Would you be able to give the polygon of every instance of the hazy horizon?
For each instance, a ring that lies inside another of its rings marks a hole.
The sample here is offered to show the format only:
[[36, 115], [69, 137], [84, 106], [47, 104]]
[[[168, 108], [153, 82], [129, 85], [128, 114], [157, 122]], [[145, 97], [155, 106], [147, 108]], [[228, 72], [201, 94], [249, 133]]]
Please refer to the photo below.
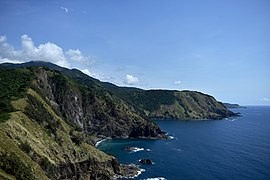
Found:
[[50, 0], [42, 1], [36, 1], [26, 0], [22, 1], [8, 0], [1, 0], [0, 5], [0, 63], [7, 62], [15, 63], [36, 60], [48, 61], [69, 68], [76, 68], [95, 78], [122, 86], [131, 86], [146, 89], [195, 90], [212, 95], [219, 101], [244, 105], [270, 105], [270, 25], [269, 21], [270, 15], [270, 1], [264, 0], [215, 1], [211, 0], [201, 1], [174, 0], [170, 1], [160, 0], [138, 1], [125, 0], [113, 1], [83, 1], [77, 2], [69, 0], [63, 1]]

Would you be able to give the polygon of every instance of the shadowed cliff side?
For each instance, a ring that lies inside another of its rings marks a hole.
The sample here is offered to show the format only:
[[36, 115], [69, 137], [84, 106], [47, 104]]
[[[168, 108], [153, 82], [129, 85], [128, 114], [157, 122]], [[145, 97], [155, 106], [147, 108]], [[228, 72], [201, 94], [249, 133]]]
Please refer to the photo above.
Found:
[[[158, 137], [159, 128], [152, 123], [146, 121], [137, 115], [138, 119], [135, 122], [128, 114], [124, 114], [128, 118], [127, 128], [122, 131], [122, 124], [117, 124], [119, 127], [103, 130], [101, 129], [113, 120], [105, 118], [117, 117], [121, 117], [124, 122], [125, 118], [122, 114], [113, 116], [108, 114], [99, 120], [103, 122], [97, 122], [101, 113], [107, 114], [112, 110], [109, 109], [110, 99], [99, 99], [101, 97], [93, 93], [91, 97], [81, 92], [92, 94], [87, 89], [72, 81], [67, 77], [58, 72], [38, 67], [12, 69], [0, 68], [0, 105], [0, 177], [6, 179], [106, 179], [110, 179], [115, 175], [127, 176], [136, 173], [135, 167], [132, 172], [125, 166], [120, 165], [114, 157], [106, 154], [98, 150], [93, 146], [97, 135], [117, 136], [116, 132], [119, 131], [119, 135], [133, 136]], [[92, 111], [88, 114], [97, 113], [87, 119], [88, 105]], [[92, 118], [96, 120], [95, 126], [89, 126], [89, 122]], [[137, 133], [133, 133], [133, 129], [139, 128], [141, 130]], [[87, 104], [90, 100], [94, 104]], [[117, 113], [121, 113], [121, 110], [116, 110]], [[63, 104], [56, 104], [60, 102]]]
[[65, 119], [69, 122], [77, 126], [86, 133], [93, 135], [100, 135], [117, 138], [138, 137], [155, 138], [164, 136], [161, 131], [153, 122], [146, 120], [132, 111], [128, 105], [125, 102], [105, 91], [92, 89], [87, 86], [83, 86], [69, 78], [56, 71], [48, 71], [41, 68], [35, 70], [35, 75], [37, 78], [35, 89], [45, 95], [57, 112]]

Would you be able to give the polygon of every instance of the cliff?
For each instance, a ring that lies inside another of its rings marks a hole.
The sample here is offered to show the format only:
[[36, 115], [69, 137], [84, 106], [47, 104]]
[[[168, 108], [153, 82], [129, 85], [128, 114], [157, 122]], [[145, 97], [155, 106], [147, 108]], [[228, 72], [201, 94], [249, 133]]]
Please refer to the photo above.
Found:
[[105, 83], [90, 77], [75, 69], [70, 70], [50, 63], [40, 62], [30, 62], [22, 64], [1, 64], [0, 70], [0, 177], [8, 179], [110, 179], [116, 175], [129, 175], [136, 171], [136, 167], [131, 171], [125, 166], [119, 164], [117, 159], [98, 150], [94, 146], [94, 142], [100, 137], [125, 138], [165, 138], [164, 133], [149, 118], [199, 119], [220, 119], [235, 115], [222, 104], [210, 96], [199, 92], [188, 91], [146, 90], [134, 88], [119, 87], [109, 83]]
[[115, 175], [128, 175], [126, 166], [123, 166], [118, 163], [117, 159], [98, 150], [93, 146], [97, 136], [124, 137], [145, 137], [150, 138], [165, 137], [160, 129], [154, 124], [144, 119], [130, 110], [121, 100], [115, 99], [108, 94], [101, 92], [93, 92], [89, 87], [80, 85], [66, 76], [57, 71], [37, 67], [12, 69], [0, 67], [0, 105], [0, 177], [10, 179], [110, 179]]
[[118, 103], [121, 102], [132, 111], [139, 115], [145, 119], [157, 118], [166, 119], [168, 118], [188, 120], [189, 119], [221, 119], [238, 115], [227, 109], [227, 108], [223, 103], [219, 102], [213, 97], [209, 95], [194, 91], [159, 90], [145, 90], [137, 88], [124, 87], [120, 87], [110, 83], [100, 81], [84, 74], [78, 70], [74, 69], [70, 70], [65, 68], [60, 67], [51, 63], [41, 62], [27, 62], [29, 63], [17, 64], [12, 64], [6, 63], [1, 66], [14, 67], [18, 67], [41, 66], [47, 67], [58, 71], [72, 79], [76, 82], [82, 85], [86, 86], [90, 89], [95, 92], [102, 92], [101, 95], [107, 94], [114, 99], [112, 100]]

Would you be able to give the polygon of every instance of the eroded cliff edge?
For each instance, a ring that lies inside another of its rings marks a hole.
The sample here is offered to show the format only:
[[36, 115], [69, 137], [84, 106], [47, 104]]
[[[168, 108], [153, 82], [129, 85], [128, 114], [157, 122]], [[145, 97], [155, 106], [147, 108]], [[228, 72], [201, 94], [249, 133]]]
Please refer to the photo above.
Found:
[[100, 151], [94, 147], [94, 142], [97, 136], [118, 137], [134, 137], [159, 138], [164, 136], [160, 129], [153, 123], [144, 119], [130, 110], [120, 100], [117, 102], [108, 94], [99, 94], [73, 81], [59, 72], [40, 67], [12, 69], [1, 68], [0, 75], [1, 82], [0, 87], [1, 91], [0, 128], [0, 177], [4, 178], [31, 179], [110, 179], [115, 175], [128, 175], [126, 167], [119, 164], [117, 159]]

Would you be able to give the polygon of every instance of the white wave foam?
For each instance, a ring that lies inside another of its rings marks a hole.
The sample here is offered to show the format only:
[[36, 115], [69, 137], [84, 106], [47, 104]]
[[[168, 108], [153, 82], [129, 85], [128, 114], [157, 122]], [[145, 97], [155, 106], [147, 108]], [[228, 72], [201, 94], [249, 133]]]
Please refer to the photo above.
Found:
[[172, 136], [168, 136], [170, 140], [174, 139], [176, 138]]
[[146, 171], [146, 170], [141, 168], [141, 169], [137, 171], [137, 174], [131, 177], [127, 177], [119, 175], [117, 175], [113, 178], [116, 179], [120, 179], [118, 178], [124, 179], [122, 178], [127, 179], [133, 179], [139, 176], [141, 173]]
[[168, 180], [166, 178], [162, 177], [156, 177], [154, 178], [148, 178], [143, 180]]
[[145, 172], [145, 169], [139, 169], [141, 170], [137, 171], [137, 174], [133, 177], [132, 178], [138, 177], [142, 172]]
[[134, 147], [133, 147], [131, 151], [131, 152], [136, 153], [134, 152], [144, 151], [145, 149], [144, 148]]
[[103, 139], [101, 140], [96, 142], [95, 147], [98, 147], [99, 144], [107, 140], [108, 139]]
[[148, 149], [147, 149], [140, 147], [129, 147], [128, 151], [130, 151], [130, 153], [133, 153], [141, 151], [148, 151], [148, 152], [152, 150]]

